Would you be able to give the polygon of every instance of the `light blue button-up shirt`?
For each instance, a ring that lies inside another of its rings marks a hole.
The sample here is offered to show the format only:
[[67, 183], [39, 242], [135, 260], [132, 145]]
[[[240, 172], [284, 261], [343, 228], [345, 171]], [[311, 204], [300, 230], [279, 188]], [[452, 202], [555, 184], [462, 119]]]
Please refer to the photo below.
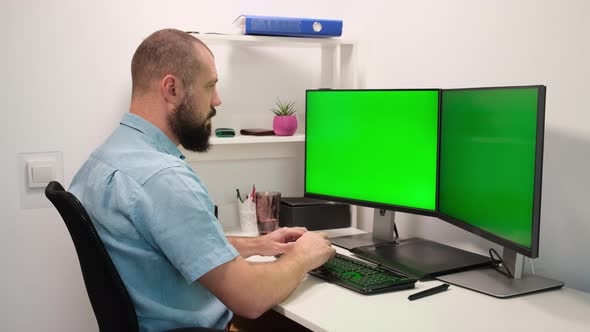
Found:
[[202, 326], [224, 328], [231, 319], [232, 313], [212, 294], [196, 280], [212, 269], [235, 258], [238, 254], [234, 247], [228, 242], [214, 214], [214, 207], [203, 184], [178, 149], [161, 130], [137, 115], [127, 113], [123, 118], [120, 125], [102, 146], [96, 149], [76, 175], [69, 189], [83, 204], [95, 226], [134, 303], [141, 331], [158, 331], [180, 327]]

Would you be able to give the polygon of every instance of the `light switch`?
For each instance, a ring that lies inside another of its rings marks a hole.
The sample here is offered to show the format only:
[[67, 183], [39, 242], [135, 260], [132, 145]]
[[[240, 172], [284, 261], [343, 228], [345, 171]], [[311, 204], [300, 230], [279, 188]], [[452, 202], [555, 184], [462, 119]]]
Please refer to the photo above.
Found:
[[49, 182], [54, 181], [64, 184], [63, 167], [63, 156], [61, 151], [48, 151], [46, 152], [25, 152], [17, 154], [17, 165], [20, 176], [18, 176], [17, 182], [20, 199], [21, 209], [55, 208], [44, 194], [44, 190]]
[[28, 184], [29, 188], [35, 188], [46, 187], [49, 182], [55, 180], [55, 161], [51, 160], [45, 160], [43, 161], [28, 161], [27, 166]]
[[50, 164], [46, 166], [36, 166], [32, 168], [32, 178], [34, 183], [47, 183], [51, 182], [54, 178], [53, 173], [53, 166], [52, 168]]

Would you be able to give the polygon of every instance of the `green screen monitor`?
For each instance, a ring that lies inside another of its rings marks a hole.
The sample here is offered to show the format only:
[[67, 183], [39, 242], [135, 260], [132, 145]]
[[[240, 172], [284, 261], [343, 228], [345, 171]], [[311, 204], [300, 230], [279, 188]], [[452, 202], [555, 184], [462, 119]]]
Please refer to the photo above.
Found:
[[440, 177], [438, 197], [438, 217], [459, 227], [532, 258], [538, 257], [544, 125], [545, 86], [540, 86], [510, 87], [442, 90], [440, 141]]
[[305, 196], [338, 201], [382, 209], [429, 215], [436, 215], [438, 137], [440, 89], [418, 89], [414, 90], [308, 90], [306, 94], [306, 149], [305, 172]]

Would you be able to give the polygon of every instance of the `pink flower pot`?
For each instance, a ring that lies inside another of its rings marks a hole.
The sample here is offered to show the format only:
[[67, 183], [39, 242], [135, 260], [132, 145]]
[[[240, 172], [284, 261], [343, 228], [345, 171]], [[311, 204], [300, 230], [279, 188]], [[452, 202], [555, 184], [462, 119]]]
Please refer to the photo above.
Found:
[[295, 115], [289, 116], [275, 116], [273, 120], [273, 129], [276, 135], [281, 136], [292, 136], [296, 132], [297, 128], [297, 119]]

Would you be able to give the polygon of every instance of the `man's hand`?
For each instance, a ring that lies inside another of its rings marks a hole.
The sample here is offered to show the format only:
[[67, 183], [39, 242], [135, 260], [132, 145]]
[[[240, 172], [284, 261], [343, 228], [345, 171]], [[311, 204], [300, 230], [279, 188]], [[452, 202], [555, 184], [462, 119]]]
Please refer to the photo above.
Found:
[[332, 247], [330, 242], [327, 238], [327, 234], [323, 233], [317, 233], [307, 232], [298, 239], [293, 246], [293, 247], [285, 256], [290, 255], [296, 256], [296, 259], [303, 263], [306, 270], [307, 271], [314, 269], [321, 266], [327, 261], [335, 256], [336, 250]]
[[260, 249], [260, 243], [266, 243], [265, 254], [270, 255], [285, 252], [280, 258], [271, 262], [260, 263], [250, 262], [239, 256], [211, 270], [198, 279], [200, 283], [208, 289], [232, 311], [239, 315], [254, 319], [286, 299], [310, 270], [320, 266], [335, 255], [335, 250], [327, 239], [327, 234], [310, 232], [303, 228], [282, 228], [267, 235], [255, 238], [229, 238], [240, 245], [241, 249], [245, 251], [250, 250], [254, 255], [254, 248]]
[[297, 227], [294, 228], [284, 227], [258, 238], [258, 249], [257, 251], [259, 255], [268, 256], [283, 254], [293, 246], [296, 240], [300, 238], [303, 234], [307, 232], [307, 228]]

